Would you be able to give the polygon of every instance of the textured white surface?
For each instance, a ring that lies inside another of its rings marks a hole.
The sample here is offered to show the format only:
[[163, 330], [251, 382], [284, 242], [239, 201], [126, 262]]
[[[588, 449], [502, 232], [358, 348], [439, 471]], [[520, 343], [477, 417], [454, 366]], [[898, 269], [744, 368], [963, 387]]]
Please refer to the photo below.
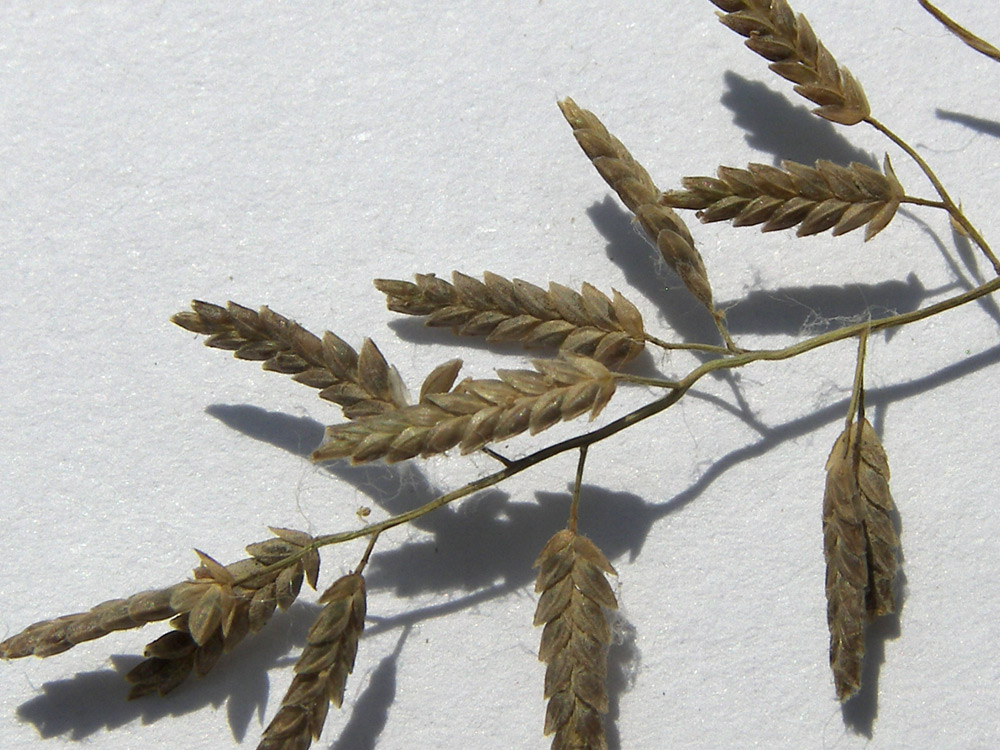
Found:
[[[195, 546], [229, 562], [273, 524], [324, 532], [353, 527], [360, 504], [382, 519], [492, 468], [485, 458], [437, 460], [403, 468], [314, 468], [304, 457], [337, 411], [301, 386], [215, 351], [166, 322], [192, 298], [268, 305], [317, 331], [329, 327], [356, 344], [370, 334], [412, 383], [455, 350], [449, 337], [392, 318], [369, 279], [457, 269], [620, 289], [638, 304], [654, 333], [711, 336], [708, 319], [651, 256], [574, 142], [554, 103], [565, 94], [597, 112], [665, 188], [724, 164], [880, 156], [887, 145], [871, 130], [835, 128], [807, 115], [800, 100], [715, 19], [709, 2], [469, 2], [403, 2], [126, 4], [7, 2], [0, 11], [0, 290], [0, 463], [3, 467], [0, 633], [188, 575]], [[612, 748], [992, 747], [1000, 743], [996, 580], [1000, 525], [995, 508], [997, 307], [989, 301], [872, 340], [869, 410], [889, 454], [902, 521], [907, 594], [899, 621], [881, 624], [884, 662], [845, 724], [828, 675], [820, 523], [824, 462], [842, 421], [853, 369], [853, 344], [836, 345], [790, 362], [748, 367], [734, 383], [757, 421], [698, 397], [591, 450], [581, 523], [619, 569], [624, 643], [612, 651]], [[370, 567], [369, 625], [342, 713], [332, 712], [319, 747], [543, 747], [542, 665], [536, 663], [531, 562], [562, 521], [575, 460], [562, 457], [492, 491], [386, 536]], [[252, 747], [283, 693], [313, 609], [301, 603], [200, 680], [164, 699], [125, 703], [120, 676], [158, 626], [88, 644], [55, 658], [0, 664], [0, 726], [6, 748]], [[972, 275], [941, 214], [911, 209], [867, 246], [855, 235], [802, 240], [721, 226], [694, 227], [719, 300], [731, 304], [734, 333], [749, 346], [777, 346], [827, 318], [910, 308], [955, 292]], [[951, 38], [912, 2], [800, 0], [820, 38], [865, 86], [876, 115], [919, 147], [988, 238], [997, 236], [995, 175], [1000, 157], [996, 103], [1000, 69]], [[952, 0], [946, 10], [992, 40], [1000, 39], [1000, 18], [992, 3]], [[471, 374], [520, 365], [515, 352], [493, 355], [476, 344], [462, 351]], [[695, 360], [654, 354], [639, 363], [643, 374], [682, 374]], [[354, 565], [361, 547], [325, 553], [324, 582]], [[931, 196], [913, 166], [888, 148], [909, 193]], [[582, 422], [506, 446], [515, 454], [583, 428]], [[607, 410], [610, 419], [652, 397], [638, 389], [622, 393]], [[735, 404], [729, 382], [705, 381], [698, 392]]]

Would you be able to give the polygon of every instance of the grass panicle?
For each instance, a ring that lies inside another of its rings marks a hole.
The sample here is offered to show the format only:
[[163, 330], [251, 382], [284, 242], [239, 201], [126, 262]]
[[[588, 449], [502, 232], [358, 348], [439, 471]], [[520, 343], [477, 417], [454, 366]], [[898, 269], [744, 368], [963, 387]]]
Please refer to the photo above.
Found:
[[377, 279], [374, 285], [387, 296], [387, 307], [395, 312], [426, 317], [426, 326], [451, 327], [459, 335], [484, 336], [491, 342], [517, 342], [529, 348], [552, 347], [593, 358], [614, 369], [632, 360], [643, 350], [645, 333], [641, 316], [633, 304], [615, 290], [611, 299], [590, 284], [584, 282], [580, 294], [561, 284], [551, 283], [548, 291], [520, 279], [510, 280], [486, 271], [482, 281], [455, 271], [450, 283], [431, 274], [416, 274], [414, 283], [399, 280]]
[[544, 696], [548, 701], [544, 731], [545, 735], [554, 734], [551, 747], [555, 750], [578, 748], [590, 750], [607, 750], [602, 716], [608, 711], [606, 652], [610, 637], [610, 628], [605, 611], [617, 609], [617, 602], [605, 574], [617, 575], [607, 558], [590, 540], [568, 529], [556, 533], [546, 544], [535, 563], [539, 571], [534, 590], [540, 594], [534, 618], [535, 626], [544, 626], [538, 658], [546, 664]]
[[883, 174], [865, 164], [853, 163], [847, 168], [820, 159], [813, 167], [789, 161], [782, 161], [782, 168], [761, 164], [749, 164], [747, 169], [719, 166], [718, 177], [686, 177], [682, 179], [683, 190], [667, 191], [661, 197], [661, 203], [676, 208], [698, 210], [697, 216], [704, 222], [731, 220], [735, 227], [760, 225], [763, 232], [786, 229], [798, 225], [797, 236], [813, 235], [832, 229], [835, 237], [866, 225], [865, 240], [869, 240], [889, 224], [904, 198], [904, 192], [886, 154]]
[[366, 591], [364, 577], [357, 572], [340, 577], [318, 600], [325, 605], [308, 633], [305, 647], [294, 668], [295, 676], [282, 701], [280, 709], [264, 731], [257, 750], [303, 750], [320, 737], [330, 705], [340, 708], [348, 675], [352, 672], [366, 613]]
[[818, 105], [814, 113], [828, 120], [846, 125], [854, 125], [870, 116], [870, 108], [862, 87], [846, 68], [839, 65], [833, 56], [817, 38], [805, 17], [800, 14], [796, 15], [785, 0], [710, 0], [724, 12], [719, 14], [721, 23], [747, 39], [745, 46], [771, 62], [769, 68], [778, 75], [792, 82], [797, 93]]
[[865, 650], [865, 628], [873, 618], [895, 612], [894, 584], [898, 569], [899, 539], [892, 517], [894, 506], [888, 485], [889, 471], [886, 454], [869, 422], [863, 419], [860, 424], [850, 424], [835, 442], [827, 463], [827, 477], [823, 509], [824, 550], [826, 561], [826, 588], [828, 623], [830, 634], [830, 662], [838, 698], [843, 701], [854, 695], [861, 686], [861, 673]]
[[420, 403], [397, 410], [328, 427], [323, 442], [311, 455], [314, 462], [349, 457], [354, 464], [382, 459], [392, 463], [419, 456], [426, 457], [443, 453], [457, 445], [463, 455], [478, 450], [487, 443], [500, 441], [527, 431], [534, 435], [563, 420], [569, 420], [589, 411], [592, 419], [599, 414], [615, 392], [616, 382], [612, 373], [598, 361], [577, 355], [565, 354], [559, 360], [533, 360], [536, 370], [498, 370], [499, 380], [464, 380], [447, 392], [427, 393]]
[[341, 406], [346, 417], [350, 419], [397, 409], [409, 403], [407, 390], [396, 368], [389, 365], [375, 344], [368, 337], [364, 340], [360, 353], [332, 332], [325, 332], [321, 339], [295, 322], [262, 306], [258, 312], [230, 301], [225, 307], [200, 301], [192, 301], [192, 311], [175, 314], [170, 320], [186, 330], [208, 336], [205, 346], [232, 351], [237, 359], [263, 362], [263, 369], [293, 375], [293, 380], [321, 390], [318, 396]]
[[[868, 630], [874, 619], [897, 612], [900, 542], [887, 456], [865, 413], [864, 368], [869, 335], [910, 325], [1000, 292], [1000, 260], [918, 151], [872, 116], [863, 89], [784, 0], [713, 0], [723, 23], [738, 34], [828, 120], [849, 126], [864, 121], [909, 156], [933, 185], [936, 198], [906, 195], [886, 155], [882, 171], [856, 162], [844, 167], [825, 161], [718, 168], [717, 177], [683, 177], [683, 189], [663, 193], [618, 139], [592, 114], [567, 97], [558, 104], [581, 148], [692, 295], [711, 313], [725, 345], [695, 340], [669, 343], [649, 333], [637, 308], [616, 290], [610, 297], [588, 282], [577, 290], [552, 282], [547, 289], [487, 272], [479, 279], [455, 271], [449, 281], [418, 273], [413, 281], [376, 279], [390, 309], [467, 336], [557, 350], [557, 358], [533, 360], [534, 369], [499, 369], [492, 379], [460, 379], [461, 359], [441, 363], [424, 378], [414, 403], [400, 375], [368, 337], [358, 351], [331, 332], [320, 337], [269, 309], [199, 302], [171, 319], [177, 326], [207, 337], [205, 344], [291, 376], [342, 408], [346, 421], [327, 428], [313, 461], [346, 459], [354, 464], [483, 451], [500, 464], [407, 510], [378, 519], [363, 505], [348, 527], [314, 537], [302, 531], [272, 527], [273, 537], [246, 547], [249, 557], [226, 566], [196, 549], [200, 562], [190, 580], [99, 604], [88, 611], [37, 622], [0, 642], [0, 660], [53, 655], [114, 632], [168, 620], [171, 629], [144, 647], [145, 659], [127, 674], [131, 698], [172, 692], [191, 675], [206, 675], [220, 658], [296, 601], [304, 581], [316, 589], [322, 548], [367, 537], [368, 545], [357, 567], [326, 590], [281, 706], [264, 731], [258, 750], [306, 750], [320, 737], [331, 705], [340, 708], [365, 625], [367, 585], [362, 573], [379, 536], [565, 455], [578, 454], [567, 526], [549, 539], [537, 558], [535, 626], [542, 626], [538, 658], [545, 663], [546, 734], [554, 750], [607, 750], [609, 611], [619, 606], [607, 576], [618, 574], [595, 544], [577, 533], [585, 476], [597, 444], [664, 413], [692, 393], [704, 403], [740, 414], [753, 414], [734, 371], [750, 364], [775, 363], [858, 337], [858, 354], [846, 425], [827, 457], [822, 519], [830, 662], [837, 700], [847, 701], [860, 690]], [[796, 227], [797, 235], [844, 234], [864, 227], [866, 241], [888, 226], [902, 205], [946, 212], [957, 231], [989, 259], [999, 276], [947, 296], [897, 314], [840, 325], [779, 348], [742, 349], [731, 340], [691, 233], [675, 209], [696, 210], [702, 222], [724, 221], [773, 231]], [[621, 382], [657, 389], [648, 401], [611, 420], [511, 459], [485, 446], [526, 433], [533, 435], [585, 414], [598, 417]], [[648, 343], [668, 350], [691, 349], [698, 361], [687, 373], [669, 379], [615, 371], [636, 358]], [[923, 0], [919, 3], [967, 44], [997, 60], [1000, 53]], [[731, 398], [696, 389], [712, 375], [733, 389]], [[663, 451], [670, 451], [677, 428], [663, 422]], [[363, 489], [373, 482], [362, 473], [350, 481]]]

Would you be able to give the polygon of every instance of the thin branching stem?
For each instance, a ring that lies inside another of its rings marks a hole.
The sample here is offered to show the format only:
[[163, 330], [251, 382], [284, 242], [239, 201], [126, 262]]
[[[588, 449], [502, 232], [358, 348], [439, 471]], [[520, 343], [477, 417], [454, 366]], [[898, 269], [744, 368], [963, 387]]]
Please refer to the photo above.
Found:
[[696, 343], [674, 343], [665, 341], [647, 333], [645, 336], [645, 341], [666, 350], [687, 350], [702, 351], [721, 354], [731, 354], [738, 350], [733, 350], [728, 348], [715, 345]]
[[367, 546], [361, 559], [353, 572], [357, 575], [362, 573], [369, 559], [375, 544], [379, 536], [380, 532], [376, 531], [371, 536]]
[[984, 55], [996, 61], [1000, 61], [1000, 50], [993, 45], [974, 34], [956, 22], [933, 5], [927, 0], [918, 0], [919, 4], [933, 16], [950, 31], [957, 36], [970, 47]]
[[577, 530], [580, 493], [585, 464], [588, 450], [588, 445], [582, 445], [579, 450], [579, 455], [577, 467], [572, 494], [572, 500], [567, 528], [575, 534]]
[[943, 202], [943, 206], [950, 214], [958, 225], [960, 225], [978, 246], [991, 263], [999, 276], [1000, 274], [1000, 261], [993, 252], [986, 241], [968, 219], [951, 197], [942, 183], [924, 159], [909, 144], [887, 127], [873, 117], [867, 116], [865, 121], [888, 138], [909, 155], [925, 174], [940, 196]]
[[678, 381], [667, 380], [656, 378], [651, 378], [623, 373], [615, 373], [615, 378], [621, 381], [639, 385], [646, 385], [652, 387], [674, 389], [680, 386]]
[[938, 201], [911, 196], [905, 196], [901, 199], [901, 203], [948, 210], [948, 205], [942, 201]]
[[845, 427], [849, 428], [853, 421], [856, 413], [859, 409], [859, 405], [863, 388], [863, 375], [869, 329], [866, 328], [860, 333], [859, 338], [857, 359], [851, 398], [846, 419]]

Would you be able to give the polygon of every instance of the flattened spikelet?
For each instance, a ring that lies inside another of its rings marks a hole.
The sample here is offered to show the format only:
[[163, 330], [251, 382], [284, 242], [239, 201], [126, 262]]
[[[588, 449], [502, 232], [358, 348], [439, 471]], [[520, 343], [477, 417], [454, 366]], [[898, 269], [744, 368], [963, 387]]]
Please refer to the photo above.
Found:
[[870, 115], [870, 108], [862, 88], [847, 69], [841, 66], [817, 38], [804, 15], [795, 14], [785, 0], [710, 0], [724, 12], [719, 14], [721, 23], [747, 39], [746, 46], [769, 61], [771, 71], [795, 84], [794, 91], [820, 106], [813, 112], [821, 117], [845, 125], [854, 125]]
[[407, 391], [397, 370], [388, 364], [375, 344], [369, 339], [364, 340], [360, 353], [333, 333], [327, 331], [321, 339], [298, 324], [264, 307], [257, 312], [232, 302], [225, 307], [193, 300], [192, 311], [174, 314], [170, 321], [187, 330], [208, 336], [205, 346], [233, 351], [236, 358], [263, 362], [263, 369], [293, 375], [293, 380], [320, 390], [320, 397], [340, 405], [346, 417], [354, 418], [398, 408], [408, 403]]
[[824, 547], [827, 566], [826, 583], [830, 637], [830, 662], [838, 698], [843, 702], [859, 690], [865, 647], [865, 627], [872, 618], [896, 611], [893, 588], [898, 569], [899, 539], [891, 517], [894, 507], [888, 485], [889, 471], [885, 453], [871, 425], [865, 419], [861, 426], [861, 441], [857, 443], [857, 424], [851, 425], [838, 437], [827, 463], [827, 478], [823, 513]]
[[699, 218], [704, 222], [732, 220], [734, 226], [762, 225], [762, 231], [775, 231], [798, 225], [798, 236], [812, 235], [831, 229], [835, 237], [866, 225], [865, 240], [871, 239], [892, 220], [905, 194], [886, 154], [883, 174], [857, 162], [845, 168], [821, 159], [812, 167], [788, 161], [782, 163], [783, 169], [761, 164], [750, 164], [746, 170], [722, 166], [718, 170], [718, 179], [706, 177], [687, 177], [682, 180], [685, 189], [666, 192], [661, 197], [661, 202], [674, 208], [697, 209]]
[[645, 335], [641, 316], [634, 306], [615, 290], [612, 300], [586, 282], [580, 294], [560, 284], [551, 283], [548, 291], [520, 279], [510, 280], [487, 271], [481, 281], [456, 271], [451, 284], [431, 274], [416, 274], [415, 283], [386, 279], [375, 279], [375, 286], [386, 295], [388, 309], [405, 314], [426, 316], [426, 326], [451, 327], [457, 334], [483, 336], [490, 342], [517, 342], [527, 347], [555, 347], [561, 350], [591, 357], [612, 368], [617, 368], [636, 357], [643, 349]]
[[330, 703], [339, 708], [342, 703], [347, 676], [352, 672], [366, 612], [366, 595], [364, 578], [359, 574], [350, 574], [337, 580], [319, 599], [325, 605], [307, 635], [307, 643], [295, 667], [296, 675], [284, 697], [281, 707], [264, 732], [257, 750], [284, 750], [289, 747], [304, 750], [320, 737]]
[[595, 545], [587, 538], [566, 529], [554, 535], [544, 547], [535, 564], [539, 570], [535, 590], [540, 594], [534, 618], [535, 626], [544, 625], [538, 659], [547, 663], [544, 696], [549, 700], [544, 729], [546, 735], [553, 734], [552, 749], [573, 748], [603, 750], [607, 747], [602, 718], [609, 708], [606, 687], [606, 649], [610, 639], [610, 629], [604, 610], [617, 608], [617, 602], [604, 574], [616, 574], [610, 563]]
[[578, 143], [600, 174], [633, 214], [656, 246], [669, 267], [678, 275], [689, 291], [717, 317], [712, 298], [712, 292], [703, 261], [684, 222], [672, 209], [658, 202], [660, 192], [646, 171], [632, 156], [619, 140], [612, 135], [592, 112], [582, 109], [570, 97], [559, 102], [560, 109], [571, 127]]
[[458, 446], [463, 454], [478, 450], [487, 443], [505, 439], [526, 431], [535, 434], [562, 420], [569, 420], [588, 411], [593, 419], [599, 414], [615, 392], [616, 382], [611, 372], [599, 361], [567, 353], [561, 360], [534, 360], [537, 371], [498, 370], [499, 380], [464, 380], [446, 393], [427, 392], [419, 404], [328, 427], [322, 444], [311, 454], [314, 462], [349, 457], [354, 464], [383, 459], [390, 463], [415, 457], [439, 454]]

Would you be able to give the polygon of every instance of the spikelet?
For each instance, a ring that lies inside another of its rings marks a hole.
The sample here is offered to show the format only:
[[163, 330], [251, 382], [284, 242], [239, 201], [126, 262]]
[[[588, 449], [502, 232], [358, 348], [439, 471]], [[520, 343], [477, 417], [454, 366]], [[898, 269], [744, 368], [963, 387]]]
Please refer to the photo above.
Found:
[[588, 283], [584, 283], [580, 294], [560, 284], [551, 283], [548, 291], [520, 279], [510, 280], [487, 271], [481, 281], [456, 271], [451, 284], [431, 274], [416, 274], [414, 283], [399, 280], [375, 279], [375, 286], [387, 296], [387, 305], [390, 310], [404, 314], [426, 316], [426, 326], [450, 327], [460, 335], [485, 336], [489, 342], [518, 342], [527, 347], [549, 347], [590, 357], [614, 369], [635, 358], [644, 348], [644, 330], [641, 316], [636, 307], [615, 290], [612, 300]]
[[858, 162], [844, 168], [822, 159], [813, 167], [789, 161], [782, 162], [782, 169], [762, 164], [750, 164], [746, 170], [722, 166], [718, 170], [718, 179], [707, 177], [686, 177], [681, 181], [685, 189], [665, 192], [661, 197], [661, 203], [675, 208], [698, 209], [698, 216], [704, 223], [732, 219], [734, 227], [760, 225], [764, 232], [786, 229], [798, 225], [797, 236], [806, 236], [832, 229], [835, 237], [866, 225], [865, 240], [871, 239], [892, 220], [905, 194], [886, 154], [883, 174]]
[[192, 311], [175, 314], [170, 320], [184, 329], [208, 336], [205, 346], [233, 351], [235, 358], [263, 362], [263, 369], [293, 375], [293, 380], [320, 390], [319, 396], [341, 406], [346, 417], [350, 419], [391, 410], [407, 405], [409, 401], [406, 388], [396, 368], [389, 365], [374, 343], [366, 338], [359, 353], [335, 334], [326, 331], [321, 339], [296, 323], [264, 307], [258, 312], [232, 302], [225, 307], [193, 300]]
[[596, 360], [566, 353], [561, 360], [533, 360], [537, 371], [517, 370], [499, 370], [499, 380], [464, 380], [448, 392], [425, 393], [417, 405], [328, 427], [322, 444], [311, 455], [313, 461], [322, 461], [348, 457], [356, 464], [382, 459], [390, 463], [415, 457], [436, 455], [458, 446], [463, 454], [478, 450], [487, 443], [503, 440], [528, 430], [533, 435], [563, 420], [569, 420], [589, 411], [592, 418], [599, 414], [615, 392], [616, 382], [611, 372]]
[[559, 102], [559, 106], [581, 148], [607, 183], [616, 191], [622, 201], [635, 216], [668, 265], [679, 277], [691, 293], [719, 320], [719, 316], [713, 304], [711, 288], [703, 261], [684, 222], [672, 209], [659, 203], [660, 192], [645, 169], [636, 161], [620, 141], [612, 135], [592, 112], [582, 109], [570, 97]]
[[794, 13], [785, 0], [710, 0], [724, 11], [719, 14], [721, 23], [748, 39], [745, 43], [748, 48], [771, 62], [769, 69], [795, 84], [794, 91], [820, 106], [813, 112], [821, 117], [845, 125], [857, 124], [870, 115], [870, 108], [862, 88], [847, 69], [839, 65], [833, 56], [816, 37], [805, 17]]
[[823, 519], [828, 624], [830, 632], [830, 662], [838, 698], [843, 702], [859, 690], [865, 647], [865, 626], [874, 618], [896, 610], [893, 588], [898, 568], [899, 539], [891, 517], [894, 507], [888, 484], [889, 472], [886, 454], [868, 420], [862, 420], [859, 445], [857, 424], [852, 424], [839, 436], [828, 459]]
[[295, 666], [295, 676], [283, 699], [281, 707], [264, 732], [257, 750], [304, 750], [321, 735], [330, 703], [339, 709], [342, 703], [347, 676], [352, 672], [366, 612], [366, 594], [364, 577], [353, 572], [337, 580], [319, 599], [326, 604], [307, 634], [307, 644]]
[[606, 671], [606, 651], [611, 631], [604, 610], [617, 608], [617, 603], [605, 574], [617, 574], [608, 560], [590, 540], [564, 528], [546, 543], [535, 564], [540, 569], [534, 590], [541, 593], [534, 617], [535, 626], [544, 625], [538, 659], [547, 663], [544, 694], [548, 702], [544, 734], [553, 734], [552, 750], [574, 749], [607, 750], [602, 716], [608, 711], [608, 699], [605, 685]]

